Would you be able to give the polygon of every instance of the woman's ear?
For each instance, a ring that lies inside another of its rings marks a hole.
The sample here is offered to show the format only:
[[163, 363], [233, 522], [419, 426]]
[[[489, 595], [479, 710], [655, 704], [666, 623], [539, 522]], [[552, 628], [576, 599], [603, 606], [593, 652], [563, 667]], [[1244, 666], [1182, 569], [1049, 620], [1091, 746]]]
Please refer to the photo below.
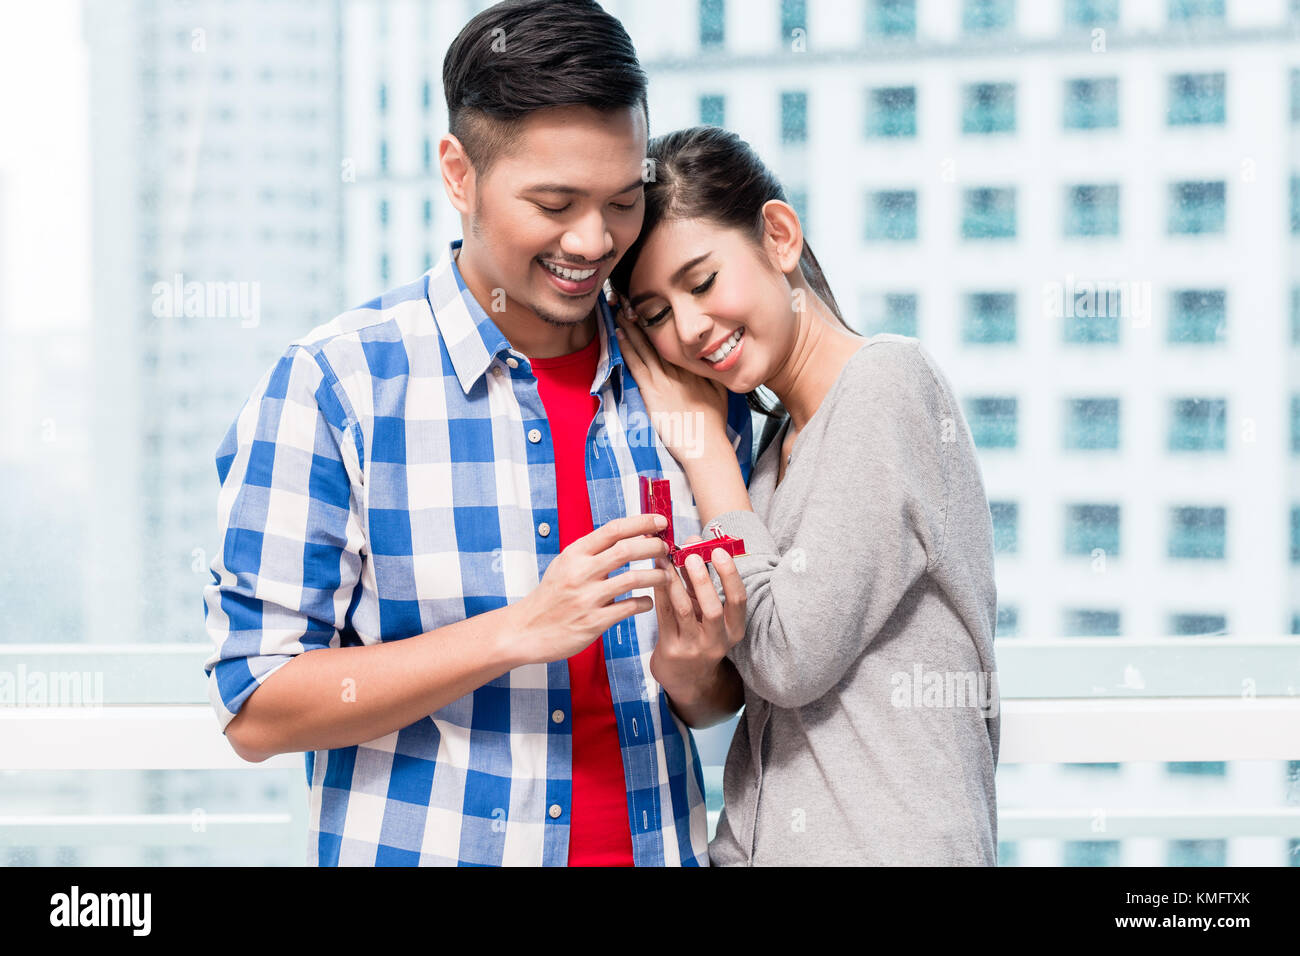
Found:
[[770, 200], [763, 205], [762, 213], [765, 225], [764, 244], [766, 250], [779, 270], [788, 275], [797, 269], [803, 246], [802, 230], [797, 214], [790, 205], [779, 200]]

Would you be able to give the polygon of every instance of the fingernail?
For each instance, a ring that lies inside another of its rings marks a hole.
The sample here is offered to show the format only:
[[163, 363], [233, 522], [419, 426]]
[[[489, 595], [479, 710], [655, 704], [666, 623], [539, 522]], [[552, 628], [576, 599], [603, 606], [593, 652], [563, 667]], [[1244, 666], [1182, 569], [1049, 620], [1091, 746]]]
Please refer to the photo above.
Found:
[[724, 550], [720, 548], [714, 549], [712, 556], [714, 564], [725, 565], [730, 563], [730, 555]]
[[665, 528], [667, 525], [667, 519], [664, 515], [656, 514], [655, 517], [655, 525], [659, 528]]

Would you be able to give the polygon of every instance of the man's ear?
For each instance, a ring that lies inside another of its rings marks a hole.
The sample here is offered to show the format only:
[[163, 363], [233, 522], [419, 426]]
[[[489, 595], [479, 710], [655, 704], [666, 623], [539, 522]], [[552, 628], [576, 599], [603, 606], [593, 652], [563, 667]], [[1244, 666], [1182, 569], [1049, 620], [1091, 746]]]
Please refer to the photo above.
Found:
[[762, 211], [764, 222], [764, 248], [778, 269], [783, 273], [789, 275], [797, 267], [803, 249], [803, 239], [801, 227], [797, 215], [791, 206], [779, 200], [770, 200], [764, 204]]
[[438, 149], [441, 174], [445, 190], [450, 202], [462, 215], [467, 216], [474, 207], [473, 197], [477, 184], [475, 171], [460, 140], [449, 132], [440, 139]]

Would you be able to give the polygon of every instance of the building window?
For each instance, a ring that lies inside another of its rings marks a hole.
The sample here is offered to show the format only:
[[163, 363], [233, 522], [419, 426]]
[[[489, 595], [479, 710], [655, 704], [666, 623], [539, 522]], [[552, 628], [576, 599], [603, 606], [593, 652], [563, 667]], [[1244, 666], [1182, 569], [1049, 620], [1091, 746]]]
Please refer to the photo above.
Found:
[[802, 232], [807, 236], [811, 230], [807, 191], [802, 189], [786, 189], [788, 203], [794, 210], [799, 219]]
[[378, 111], [382, 114], [386, 113], [388, 102], [387, 88], [386, 83], [380, 82], [378, 89]]
[[980, 83], [965, 85], [963, 96], [962, 133], [983, 134], [1003, 132], [1014, 132], [1016, 128], [1015, 85], [1011, 83]]
[[1300, 123], [1300, 69], [1292, 69], [1290, 73], [1290, 117], [1293, 124]]
[[1016, 195], [1014, 187], [967, 189], [964, 193], [961, 233], [964, 239], [991, 239], [1014, 238], [1016, 234]]
[[1066, 188], [1066, 209], [1064, 232], [1067, 237], [1114, 237], [1119, 235], [1119, 185], [1079, 185]]
[[1226, 865], [1227, 840], [1223, 839], [1193, 839], [1191, 840], [1171, 840], [1168, 849], [1168, 866], [1175, 867], [1221, 867]]
[[1116, 610], [1076, 609], [1067, 609], [1063, 616], [1064, 637], [1120, 637], [1121, 614]]
[[1170, 452], [1189, 451], [1224, 451], [1226, 444], [1226, 399], [1175, 399], [1172, 403], [1171, 425], [1169, 436], [1169, 448]]
[[1173, 235], [1184, 235], [1224, 233], [1226, 224], [1226, 186], [1224, 182], [1203, 181], [1175, 183], [1170, 186], [1170, 207], [1168, 223], [1168, 232]]
[[1169, 78], [1167, 121], [1170, 126], [1185, 125], [1224, 124], [1226, 120], [1226, 79], [1224, 73], [1208, 73], [1204, 74], [1176, 74]]
[[990, 503], [990, 511], [993, 529], [994, 552], [1001, 554], [1015, 554], [1018, 549], [1018, 506], [1016, 502], [995, 501]]
[[1069, 867], [1114, 867], [1119, 865], [1120, 855], [1120, 842], [1112, 840], [1098, 841], [1066, 841], [1063, 847], [1063, 865]]
[[1170, 318], [1167, 340], [1171, 344], [1220, 344], [1226, 341], [1226, 292], [1222, 290], [1176, 290], [1171, 293]]
[[389, 206], [388, 201], [386, 199], [380, 200], [379, 207], [379, 219], [381, 227], [387, 227], [389, 223]]
[[387, 172], [388, 168], [388, 145], [386, 140], [381, 140], [379, 146], [379, 167], [381, 172]]
[[1120, 422], [1120, 403], [1118, 398], [1082, 398], [1066, 400], [1066, 423], [1064, 435], [1064, 447], [1069, 450], [1117, 450], [1119, 446]]
[[892, 333], [916, 338], [917, 329], [918, 297], [913, 293], [867, 293], [861, 298], [861, 327], [856, 330], [869, 337], [879, 333]]
[[1120, 326], [1118, 313], [1110, 314], [1078, 315], [1080, 314], [1066, 314], [1064, 322], [1064, 341], [1068, 344], [1099, 344], [1118, 345]]
[[1106, 27], [1114, 27], [1119, 25], [1119, 0], [1066, 0], [1065, 5], [1064, 18], [1067, 26], [1083, 28]]
[[871, 137], [915, 137], [917, 132], [916, 117], [916, 91], [914, 87], [897, 87], [868, 90], [867, 96], [866, 136]]
[[1118, 80], [1114, 78], [1099, 78], [1095, 79], [1074, 79], [1065, 81], [1064, 122], [1065, 129], [1086, 129], [1117, 128], [1119, 124]]
[[1014, 21], [1015, 7], [1014, 0], [963, 0], [963, 30], [968, 33], [981, 34], [994, 33], [1009, 29]]
[[389, 280], [390, 270], [389, 257], [387, 253], [383, 253], [380, 258], [380, 275], [382, 283], [387, 284]]
[[795, 36], [795, 30], [801, 30], [806, 37], [806, 5], [805, 0], [781, 0], [780, 6], [781, 34], [783, 44], [789, 44]]
[[422, 82], [421, 97], [421, 105], [423, 112], [429, 112], [432, 102], [432, 88], [430, 80], [426, 79]]
[[916, 0], [868, 0], [867, 33], [869, 38], [914, 38], [916, 31]]
[[1174, 636], [1196, 636], [1213, 635], [1226, 636], [1227, 628], [1225, 615], [1177, 613], [1170, 616], [1169, 627], [1169, 633]]
[[1171, 511], [1171, 530], [1168, 548], [1168, 557], [1184, 559], [1223, 559], [1225, 554], [1226, 509], [1222, 507], [1173, 507]]
[[432, 224], [433, 214], [433, 205], [431, 199], [425, 198], [423, 201], [423, 220], [426, 227], [430, 226]]
[[1201, 776], [1226, 776], [1226, 762], [1220, 761], [1171, 761], [1166, 763], [1166, 772], [1173, 774], [1183, 774]]
[[1118, 555], [1120, 544], [1120, 510], [1119, 505], [1081, 504], [1066, 506], [1065, 554], [1075, 556], [1091, 556], [1094, 550], [1100, 549], [1110, 556]]
[[1300, 286], [1295, 286], [1291, 292], [1291, 345], [1300, 345]]
[[911, 190], [881, 191], [867, 193], [867, 199], [865, 238], [869, 240], [909, 241], [917, 239], [917, 193]]
[[781, 138], [783, 144], [801, 144], [807, 142], [807, 94], [803, 92], [782, 92], [780, 101], [781, 117]]
[[991, 344], [1014, 343], [1016, 339], [1016, 293], [997, 292], [993, 293], [974, 293], [967, 295], [962, 337], [964, 344]]
[[725, 40], [725, 5], [724, 0], [700, 0], [699, 11], [699, 34], [701, 47], [721, 47]]
[[1300, 506], [1292, 506], [1290, 516], [1290, 562], [1293, 564], [1300, 564]]
[[707, 126], [725, 126], [725, 96], [718, 94], [700, 95], [699, 104], [700, 124]]
[[1222, 23], [1225, 18], [1225, 0], [1168, 0], [1168, 18], [1171, 23]]
[[1300, 395], [1294, 394], [1291, 396], [1290, 417], [1291, 445], [1291, 451], [1293, 455], [1300, 454]]
[[422, 147], [422, 160], [424, 171], [427, 172], [431, 171], [432, 165], [432, 146], [430, 138], [426, 136], [423, 140]]
[[1018, 608], [1014, 606], [1000, 606], [997, 610], [995, 633], [995, 638], [1009, 638], [1018, 636]]
[[1290, 230], [1292, 235], [1300, 235], [1300, 177], [1293, 175], [1290, 180]]
[[966, 400], [965, 405], [966, 416], [975, 445], [979, 448], [1015, 448], [1017, 444], [1017, 399], [1013, 397], [977, 397]]

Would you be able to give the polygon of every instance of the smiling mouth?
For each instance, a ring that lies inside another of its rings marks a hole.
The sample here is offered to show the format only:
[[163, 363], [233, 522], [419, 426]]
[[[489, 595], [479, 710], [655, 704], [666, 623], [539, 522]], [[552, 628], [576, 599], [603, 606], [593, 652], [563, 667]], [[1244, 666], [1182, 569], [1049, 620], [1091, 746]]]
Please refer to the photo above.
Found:
[[595, 275], [599, 270], [595, 268], [579, 269], [564, 267], [544, 259], [539, 259], [540, 264], [548, 271], [561, 278], [571, 282], [585, 282]]
[[700, 359], [710, 364], [717, 364], [723, 361], [738, 345], [744, 333], [744, 328], [740, 327], [716, 350], [710, 353], [700, 356]]

